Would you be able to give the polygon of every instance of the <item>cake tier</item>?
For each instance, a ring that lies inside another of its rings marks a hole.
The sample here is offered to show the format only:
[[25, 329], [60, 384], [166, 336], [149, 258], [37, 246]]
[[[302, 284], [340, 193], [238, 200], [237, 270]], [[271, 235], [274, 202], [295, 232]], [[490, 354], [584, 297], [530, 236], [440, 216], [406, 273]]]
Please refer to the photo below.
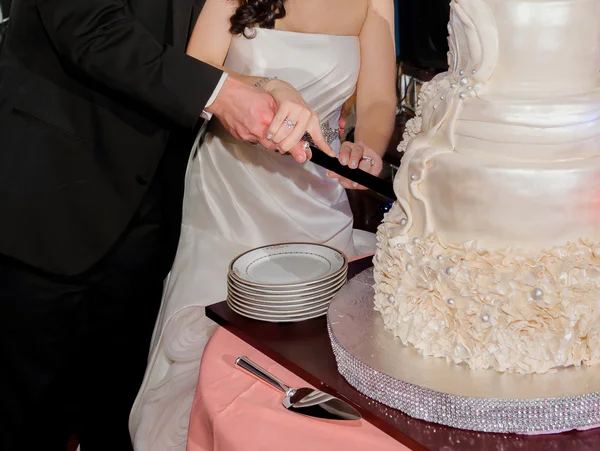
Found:
[[476, 89], [468, 90], [469, 80], [461, 83], [451, 74], [444, 74], [423, 86], [419, 116], [407, 123], [408, 135], [402, 144], [406, 150], [401, 167], [393, 182], [399, 206], [394, 208], [388, 220], [399, 226], [397, 232], [407, 239], [411, 236], [423, 237], [435, 233], [443, 243], [457, 243], [474, 240], [485, 246], [499, 247], [514, 246], [536, 251], [582, 237], [600, 239], [600, 92], [563, 96], [552, 101], [533, 98], [494, 97], [486, 91], [480, 97]]
[[464, 363], [473, 369], [491, 369], [523, 373], [546, 372], [555, 367], [588, 365], [600, 363], [600, 245], [599, 241], [581, 240], [536, 253], [527, 253], [515, 248], [502, 250], [479, 247], [475, 242], [443, 246], [435, 236], [407, 243], [392, 237], [388, 224], [383, 224], [379, 234], [379, 249], [375, 258], [375, 306], [382, 314], [385, 325], [406, 345], [412, 345], [425, 356], [442, 357], [456, 363]]
[[[459, 149], [462, 154], [488, 158], [518, 161], [552, 161], [579, 160], [600, 155], [600, 90], [583, 94], [557, 97], [550, 99], [532, 95], [516, 97], [500, 95], [487, 91], [479, 97], [474, 97], [462, 102], [456, 122], [447, 121], [441, 128], [452, 127], [454, 148]], [[433, 107], [427, 104], [426, 109]]]
[[[412, 216], [429, 215], [433, 230], [443, 243], [459, 243], [475, 240], [481, 245], [487, 247], [516, 247], [537, 252], [544, 248], [562, 244], [583, 237], [600, 241], [600, 158], [559, 162], [511, 162], [483, 160], [455, 152], [441, 154], [430, 160], [424, 178], [418, 187], [426, 201], [410, 200]], [[412, 228], [407, 235], [422, 237], [426, 231]]]
[[596, 88], [600, 69], [600, 0], [453, 0], [449, 27], [452, 61], [451, 72], [463, 69], [468, 73], [473, 69], [482, 69], [484, 74], [492, 75], [489, 81], [491, 90], [505, 95], [520, 94], [542, 94], [549, 97], [588, 92]]

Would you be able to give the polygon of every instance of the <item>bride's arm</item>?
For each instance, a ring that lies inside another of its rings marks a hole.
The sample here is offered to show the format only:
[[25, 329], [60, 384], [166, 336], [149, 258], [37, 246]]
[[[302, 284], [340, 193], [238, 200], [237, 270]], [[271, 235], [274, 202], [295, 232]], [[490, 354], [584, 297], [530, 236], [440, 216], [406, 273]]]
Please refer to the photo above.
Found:
[[[397, 80], [395, 56], [394, 19], [394, 2], [390, 0], [369, 0], [367, 15], [359, 36], [360, 40], [361, 64], [357, 85], [357, 100], [356, 104], [357, 120], [355, 131], [355, 143], [346, 141], [342, 144], [338, 157], [341, 164], [366, 171], [377, 176], [383, 168], [382, 161], [394, 128], [397, 101], [395, 84]], [[349, 189], [367, 189], [330, 171], [328, 175], [333, 178], [337, 178], [343, 187]]]
[[[187, 48], [187, 52], [190, 56], [223, 70], [223, 65], [227, 55], [232, 39], [232, 35], [229, 31], [230, 25], [230, 18], [234, 13], [237, 7], [237, 2], [229, 0], [207, 0], [198, 18], [193, 31]], [[259, 77], [246, 77], [249, 78], [245, 82], [252, 84], [259, 80]], [[237, 75], [228, 71], [229, 76]]]
[[233, 71], [225, 67], [224, 63], [230, 47], [233, 35], [230, 32], [230, 18], [235, 12], [238, 5], [237, 1], [231, 0], [207, 0], [199, 16], [191, 36], [187, 49], [187, 54], [195, 58], [211, 65], [225, 72], [230, 76], [248, 85], [254, 85], [263, 79], [263, 77], [244, 75]]
[[397, 102], [396, 95], [396, 86], [397, 79], [395, 53], [394, 20], [394, 2], [390, 0], [369, 0], [369, 6], [367, 16], [360, 34], [361, 64], [357, 86], [357, 122], [355, 130], [355, 142], [362, 142], [382, 157], [385, 153], [394, 128]]

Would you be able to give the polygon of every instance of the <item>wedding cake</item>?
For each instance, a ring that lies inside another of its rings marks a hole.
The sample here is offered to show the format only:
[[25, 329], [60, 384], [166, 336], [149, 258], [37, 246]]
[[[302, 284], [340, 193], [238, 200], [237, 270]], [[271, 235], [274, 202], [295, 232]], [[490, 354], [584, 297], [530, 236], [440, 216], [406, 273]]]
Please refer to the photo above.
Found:
[[385, 324], [404, 344], [416, 348], [422, 355], [441, 358], [473, 368], [524, 373], [543, 373], [557, 367], [599, 364], [600, 358], [600, 89], [600, 0], [453, 0], [449, 25], [449, 70], [422, 87], [416, 118], [409, 122], [401, 148], [405, 153], [393, 187], [398, 198], [378, 231], [378, 251], [375, 257], [375, 308], [381, 312]]

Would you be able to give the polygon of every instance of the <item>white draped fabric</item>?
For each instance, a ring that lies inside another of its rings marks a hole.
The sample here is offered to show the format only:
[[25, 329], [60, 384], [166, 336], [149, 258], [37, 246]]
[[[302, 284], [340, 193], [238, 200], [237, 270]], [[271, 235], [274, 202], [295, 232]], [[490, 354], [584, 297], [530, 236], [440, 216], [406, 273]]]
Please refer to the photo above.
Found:
[[[325, 170], [309, 162], [299, 166], [290, 158], [234, 140], [214, 120], [202, 144], [194, 147], [188, 168], [181, 240], [173, 268], [166, 282], [163, 302], [155, 330], [147, 373], [131, 415], [130, 426], [137, 451], [185, 450], [188, 420], [203, 349], [216, 326], [204, 316], [203, 307], [225, 299], [228, 263], [238, 254], [254, 247], [280, 242], [297, 241], [325, 243], [344, 251], [350, 256], [374, 250], [374, 239], [368, 236], [366, 248], [357, 249], [353, 239], [352, 216], [345, 191], [336, 180], [327, 178]], [[325, 123], [336, 129], [342, 105], [354, 92], [360, 65], [359, 41], [357, 37], [299, 33], [258, 29], [255, 39], [234, 37], [225, 65], [240, 73], [279, 78], [293, 84]], [[337, 138], [331, 145], [338, 150], [340, 143]]]

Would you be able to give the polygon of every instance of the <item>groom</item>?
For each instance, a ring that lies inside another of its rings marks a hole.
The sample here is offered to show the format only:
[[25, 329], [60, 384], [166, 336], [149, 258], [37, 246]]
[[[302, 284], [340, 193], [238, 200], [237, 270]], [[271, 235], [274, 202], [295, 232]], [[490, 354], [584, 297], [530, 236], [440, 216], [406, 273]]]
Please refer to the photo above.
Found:
[[[177, 242], [183, 178], [191, 144], [187, 138], [202, 116], [215, 114], [236, 137], [259, 142], [272, 151], [275, 146], [266, 139], [267, 129], [277, 110], [277, 101], [264, 90], [252, 86], [253, 79], [223, 72], [184, 55], [185, 45], [202, 2], [191, 0], [15, 0], [12, 5], [10, 29], [0, 59], [0, 340], [0, 450], [64, 450], [69, 432], [76, 431], [84, 450], [117, 451], [131, 449], [127, 428], [129, 411], [142, 378], [152, 330], [160, 302], [163, 280], [171, 265]], [[306, 158], [300, 142], [291, 152], [300, 161]]]

